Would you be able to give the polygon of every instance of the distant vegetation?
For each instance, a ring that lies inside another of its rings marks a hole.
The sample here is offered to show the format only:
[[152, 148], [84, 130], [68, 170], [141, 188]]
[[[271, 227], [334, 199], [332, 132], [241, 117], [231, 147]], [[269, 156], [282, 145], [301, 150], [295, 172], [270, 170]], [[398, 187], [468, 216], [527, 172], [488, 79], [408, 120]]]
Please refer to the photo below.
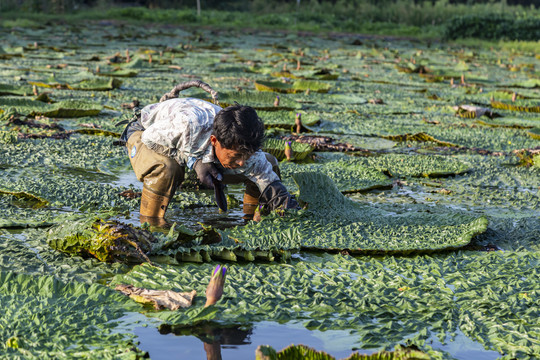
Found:
[[466, 38], [521, 40], [540, 41], [540, 9], [538, 0], [489, 1], [445, 0], [428, 1], [424, 0], [293, 0], [286, 1], [272, 0], [231, 0], [227, 1], [209, 0], [200, 0], [200, 13], [197, 12], [197, 0], [144, 0], [111, 2], [102, 0], [0, 0], [0, 18], [5, 26], [13, 25], [13, 19], [61, 19], [65, 21], [85, 19], [114, 19], [139, 22], [153, 22], [192, 25], [314, 31], [331, 31], [352, 32], [453, 39]]

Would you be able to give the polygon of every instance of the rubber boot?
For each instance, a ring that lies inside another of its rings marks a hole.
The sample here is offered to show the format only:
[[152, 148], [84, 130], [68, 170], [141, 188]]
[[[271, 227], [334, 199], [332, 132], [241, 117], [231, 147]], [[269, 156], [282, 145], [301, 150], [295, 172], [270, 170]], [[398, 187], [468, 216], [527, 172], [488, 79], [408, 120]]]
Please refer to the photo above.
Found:
[[246, 220], [251, 220], [259, 203], [258, 198], [248, 194], [247, 192], [244, 193], [243, 202], [243, 210], [244, 214], [243, 218]]
[[141, 199], [140, 210], [140, 220], [141, 224], [145, 222], [149, 223], [151, 226], [162, 227], [170, 227], [170, 225], [164, 218], [168, 205], [170, 201], [170, 198], [156, 194], [146, 188], [143, 188]]

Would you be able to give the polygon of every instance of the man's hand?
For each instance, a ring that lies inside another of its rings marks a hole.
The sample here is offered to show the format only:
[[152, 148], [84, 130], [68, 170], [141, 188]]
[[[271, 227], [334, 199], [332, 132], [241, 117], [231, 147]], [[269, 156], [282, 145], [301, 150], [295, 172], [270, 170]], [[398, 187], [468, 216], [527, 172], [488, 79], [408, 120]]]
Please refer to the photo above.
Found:
[[199, 159], [194, 163], [193, 168], [195, 171], [200, 182], [209, 187], [210, 188], [214, 188], [214, 181], [222, 181], [223, 177], [222, 175], [213, 163], [204, 163]]
[[279, 208], [286, 209], [300, 209], [300, 208], [297, 202], [288, 192], [284, 185], [280, 181], [276, 181], [269, 185], [268, 185], [259, 198], [259, 203], [267, 207], [270, 211], [275, 210]]
[[197, 160], [194, 164], [193, 168], [197, 174], [197, 176], [200, 182], [211, 188], [214, 188], [215, 195], [215, 199], [218, 206], [222, 211], [227, 211], [227, 206], [226, 197], [224, 192], [225, 186], [222, 182], [223, 177], [222, 175], [213, 163], [204, 163], [200, 160]]

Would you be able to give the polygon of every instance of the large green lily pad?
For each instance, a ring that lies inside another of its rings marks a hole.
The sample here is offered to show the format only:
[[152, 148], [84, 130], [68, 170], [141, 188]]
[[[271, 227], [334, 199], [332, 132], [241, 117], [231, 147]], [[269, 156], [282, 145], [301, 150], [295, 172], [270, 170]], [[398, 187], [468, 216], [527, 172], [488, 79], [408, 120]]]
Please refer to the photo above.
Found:
[[33, 94], [33, 87], [25, 84], [23, 85], [1, 84], [0, 84], [0, 95], [13, 95], [28, 96], [32, 94]]
[[31, 116], [35, 116], [40, 115], [50, 117], [61, 117], [65, 118], [72, 117], [79, 117], [98, 115], [104, 107], [98, 103], [79, 100], [63, 100], [55, 103], [49, 104], [39, 101], [17, 97], [0, 97], [0, 110], [3, 111], [13, 110], [20, 114]]
[[[298, 113], [299, 112], [287, 111], [258, 111], [258, 115], [262, 120], [266, 128], [277, 128], [284, 129], [290, 131], [296, 131], [295, 123], [295, 119]], [[300, 112], [302, 124], [304, 128], [308, 130], [312, 127], [318, 124], [321, 120], [319, 114], [315, 113], [308, 113]]]
[[[218, 92], [218, 98], [221, 106], [224, 107], [234, 105], [235, 102], [244, 105], [248, 105], [259, 111], [290, 111], [301, 108], [301, 104], [291, 99], [285, 95], [280, 95], [278, 104], [274, 105], [276, 101], [276, 95], [266, 93], [241, 91], [243, 92]], [[207, 93], [197, 92], [192, 95], [193, 96], [204, 99], [208, 101], [212, 100]]]
[[292, 213], [283, 217], [273, 216], [264, 219], [259, 223], [253, 223], [233, 229], [227, 235], [241, 242], [244, 247], [275, 248], [290, 248], [340, 250], [349, 250], [355, 253], [408, 253], [418, 251], [430, 251], [461, 247], [468, 244], [474, 236], [487, 230], [487, 221], [485, 217], [475, 216], [449, 210], [441, 214], [409, 212], [398, 214], [374, 208], [366, 204], [357, 203], [343, 195], [329, 177], [320, 173], [297, 173], [292, 176], [300, 189], [299, 199], [308, 204], [308, 210], [296, 215]]
[[121, 81], [112, 77], [93, 77], [77, 81], [72, 82], [68, 80], [61, 80], [53, 77], [44, 81], [28, 81], [32, 85], [48, 88], [64, 88], [72, 90], [101, 91], [111, 90], [117, 88], [121, 85]]
[[284, 93], [293, 93], [304, 92], [308, 90], [315, 92], [323, 93], [327, 93], [331, 89], [331, 85], [328, 83], [321, 82], [309, 80], [297, 80], [290, 83], [285, 83], [277, 81], [259, 81], [255, 82], [255, 88], [259, 91], [275, 92]]
[[136, 266], [129, 274], [115, 276], [111, 284], [132, 284], [139, 287], [184, 291], [194, 288], [197, 292], [193, 307], [184, 311], [166, 311], [148, 314], [170, 325], [192, 325], [200, 321], [214, 321], [223, 324], [251, 323], [255, 321], [298, 321], [308, 328], [320, 330], [351, 329], [358, 344], [356, 348], [367, 349], [391, 348], [407, 339], [407, 343], [418, 345], [422, 351], [430, 351], [430, 345], [439, 342], [464, 348], [472, 346], [502, 352], [514, 357], [540, 356], [540, 347], [534, 335], [539, 324], [537, 301], [538, 254], [530, 252], [498, 252], [482, 253], [466, 251], [436, 256], [394, 257], [396, 256], [354, 258], [346, 255], [304, 255], [288, 264], [250, 264], [229, 266], [223, 297], [216, 305], [203, 310], [200, 306], [204, 301], [204, 291], [213, 270], [213, 264], [153, 267], [146, 265]]
[[[136, 310], [138, 306], [128, 301], [125, 297], [102, 285], [95, 284], [91, 285], [73, 282], [62, 282], [51, 276], [33, 276], [1, 271], [0, 276], [0, 308], [3, 315], [0, 321], [0, 346], [2, 350], [0, 358], [12, 358], [39, 359], [65, 357], [86, 357], [90, 355], [94, 358], [136, 359], [142, 354], [122, 331], [113, 331], [118, 325], [114, 320], [122, 316], [127, 309]], [[72, 311], [83, 307], [86, 311]]]
[[[256, 353], [256, 360], [284, 360], [289, 359], [322, 360], [335, 360], [334, 357], [322, 351], [318, 351], [303, 345], [291, 345], [279, 351], [277, 351], [269, 346], [258, 346]], [[384, 351], [367, 355], [356, 353], [350, 354], [352, 355], [342, 360], [429, 360], [430, 356], [420, 351], [401, 347], [397, 347], [395, 351], [388, 352]]]
[[[287, 142], [283, 140], [270, 138], [265, 140], [262, 150], [269, 153], [273, 155], [280, 161], [286, 159], [285, 149]], [[292, 141], [289, 146], [292, 150], [292, 160], [299, 161], [303, 160], [313, 151], [313, 147], [308, 144], [299, 143]]]
[[289, 163], [285, 163], [281, 165], [281, 171], [284, 182], [292, 192], [296, 186], [291, 180], [291, 176], [299, 172], [306, 171], [314, 171], [323, 173], [330, 177], [335, 183], [339, 190], [346, 193], [388, 188], [392, 186], [392, 179], [382, 171], [371, 166], [364, 165], [362, 161], [356, 158], [348, 156], [342, 157], [337, 158], [339, 159], [326, 161], [321, 163], [305, 164], [300, 165]]

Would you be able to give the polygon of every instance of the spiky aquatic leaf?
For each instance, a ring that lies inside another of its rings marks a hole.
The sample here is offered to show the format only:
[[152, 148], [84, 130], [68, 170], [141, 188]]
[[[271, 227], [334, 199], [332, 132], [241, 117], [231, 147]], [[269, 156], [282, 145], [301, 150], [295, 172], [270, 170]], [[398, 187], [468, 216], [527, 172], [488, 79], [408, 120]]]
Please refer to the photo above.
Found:
[[431, 142], [436, 143], [443, 146], [454, 147], [459, 146], [449, 142], [439, 140], [428, 134], [422, 132], [422, 133], [411, 134], [393, 135], [382, 136], [383, 138], [388, 139], [394, 141], [410, 141], [427, 142]]
[[[460, 346], [473, 341], [475, 346], [483, 346], [487, 349], [503, 351], [512, 356], [538, 356], [540, 348], [534, 336], [535, 330], [539, 325], [537, 303], [539, 292], [535, 283], [538, 273], [538, 254], [534, 252], [478, 252], [464, 251], [444, 255], [404, 257], [389, 256], [356, 258], [340, 255], [304, 255], [288, 264], [250, 264], [230, 266], [223, 297], [216, 305], [204, 311], [194, 308], [180, 312], [163, 312], [151, 314], [174, 327], [192, 324], [200, 319], [213, 320], [222, 324], [250, 323], [256, 321], [300, 321], [308, 328], [320, 330], [343, 329], [354, 330], [359, 348], [392, 347], [406, 340], [428, 351], [431, 338]], [[145, 265], [135, 267], [129, 274], [115, 276], [111, 284], [130, 283], [140, 287], [150, 286], [166, 289], [188, 289], [194, 285], [199, 295], [203, 293], [215, 264], [177, 266], [164, 266], [158, 269]], [[195, 306], [204, 302], [203, 296], [197, 296], [194, 302]]]
[[[270, 138], [265, 140], [262, 150], [269, 153], [273, 155], [280, 161], [284, 160], [286, 158], [285, 153], [285, 147], [287, 142], [283, 140]], [[304, 159], [313, 151], [313, 147], [308, 144], [304, 144], [296, 142], [291, 142], [291, 147], [294, 155], [294, 160], [299, 161]]]
[[112, 137], [119, 138], [121, 134], [119, 133], [101, 129], [84, 128], [82, 129], [78, 129], [74, 130], [74, 132], [82, 134], [91, 135], [104, 136], [108, 136]]
[[83, 256], [92, 256], [101, 261], [110, 262], [115, 261], [132, 262], [141, 262], [148, 261], [147, 254], [152, 250], [153, 246], [157, 241], [148, 231], [143, 230], [111, 220], [108, 221], [91, 217], [78, 220], [73, 220], [69, 222], [58, 225], [49, 230], [48, 235], [48, 242], [51, 247], [55, 249], [69, 254]]
[[[89, 356], [96, 358], [136, 359], [141, 354], [123, 331], [113, 331], [117, 326], [115, 320], [121, 317], [126, 310], [135, 310], [139, 307], [130, 303], [127, 299], [105, 286], [96, 284], [90, 285], [74, 282], [62, 282], [51, 276], [32, 276], [21, 274], [9, 273], [2, 271], [0, 275], [0, 309], [3, 315], [0, 321], [0, 346], [4, 347], [0, 359], [17, 358], [36, 359]], [[72, 311], [83, 307], [86, 311]]]
[[6, 111], [12, 109], [20, 114], [31, 116], [35, 116], [40, 115], [50, 117], [78, 117], [91, 116], [99, 114], [103, 108], [103, 106], [94, 102], [90, 102], [78, 100], [63, 100], [52, 104], [48, 104], [41, 101], [37, 101], [18, 97], [0, 97], [0, 109]]
[[391, 154], [386, 154], [381, 156], [367, 157], [363, 157], [358, 160], [359, 163], [372, 168], [389, 173], [392, 177], [440, 177], [463, 174], [471, 168], [469, 163], [450, 157], [435, 155], [415, 155]]
[[255, 82], [255, 88], [259, 91], [277, 92], [284, 93], [292, 93], [303, 92], [309, 89], [309, 90], [314, 92], [325, 93], [329, 91], [331, 87], [331, 85], [327, 83], [320, 82], [307, 80], [297, 80], [290, 83], [285, 83], [277, 81], [259, 81]]
[[25, 192], [20, 192], [6, 191], [0, 189], [0, 196], [4, 195], [8, 195], [20, 200], [20, 206], [24, 207], [37, 208], [42, 208], [47, 206], [49, 202], [41, 197]]
[[28, 82], [29, 84], [41, 87], [50, 88], [64, 88], [72, 90], [101, 91], [111, 90], [119, 87], [122, 83], [121, 81], [113, 77], [95, 76], [91, 73], [87, 72], [83, 72], [74, 74], [70, 77], [57, 77], [53, 75], [48, 79], [40, 81], [34, 81], [32, 80]]
[[528, 131], [527, 132], [528, 135], [535, 139], [540, 140], [540, 127], [539, 127], [532, 129]]
[[[290, 111], [259, 111], [258, 114], [262, 120], [266, 128], [278, 128], [285, 129], [291, 131], [295, 131], [295, 117], [298, 112]], [[309, 130], [312, 127], [318, 124], [321, 120], [319, 114], [313, 113], [302, 113], [302, 125]]]
[[26, 85], [20, 85], [4, 84], [0, 84], [0, 95], [13, 95], [28, 96], [34, 93], [33, 92], [32, 86]]
[[382, 189], [391, 187], [392, 181], [383, 171], [368, 166], [364, 166], [360, 159], [351, 157], [343, 157], [333, 161], [331, 160], [320, 163], [296, 165], [287, 163], [281, 164], [281, 172], [285, 183], [292, 192], [296, 185], [291, 180], [291, 176], [298, 172], [307, 171], [317, 171], [325, 174], [331, 178], [342, 192], [347, 193], [370, 190], [379, 188]]
[[290, 249], [298, 248], [307, 249], [349, 250], [355, 253], [406, 253], [422, 251], [431, 251], [456, 248], [467, 245], [475, 236], [487, 230], [487, 218], [448, 210], [441, 213], [407, 212], [397, 214], [353, 201], [343, 195], [329, 177], [320, 173], [294, 173], [293, 177], [300, 189], [299, 199], [308, 204], [308, 210], [297, 215], [291, 214], [284, 217], [272, 216], [265, 218], [259, 223], [251, 223], [242, 228], [239, 227], [226, 232], [228, 236], [241, 241], [242, 246], [247, 248], [252, 247], [266, 248], [271, 247]]
[[[303, 345], [291, 345], [277, 352], [271, 346], [259, 346], [256, 351], [256, 360], [279, 360], [294, 359], [317, 360], [335, 360], [334, 357], [322, 351], [318, 351]], [[354, 353], [342, 360], [429, 360], [430, 356], [427, 354], [417, 350], [409, 349], [399, 346], [393, 351], [383, 351], [374, 353], [369, 355], [365, 354]]]
[[[223, 94], [248, 87], [291, 59], [291, 50], [300, 44], [305, 51], [297, 76], [311, 76], [312, 70], [323, 66], [340, 75], [340, 82], [328, 82], [339, 96], [311, 91], [284, 95], [279, 107], [300, 107], [306, 122], [314, 112], [319, 123], [309, 129], [329, 133], [338, 141], [364, 147], [345, 137], [352, 136], [377, 140], [381, 137], [423, 133], [457, 147], [442, 148], [435, 142], [404, 137], [398, 144], [385, 139], [384, 154], [369, 162], [356, 163], [359, 176], [387, 174], [382, 181], [395, 181], [394, 188], [353, 195], [356, 201], [397, 215], [411, 213], [442, 217], [462, 209], [472, 216], [485, 215], [490, 219], [488, 230], [475, 238], [470, 247], [476, 251], [461, 250], [432, 256], [394, 256], [349, 258], [301, 251], [285, 264], [261, 262], [289, 258], [296, 249], [280, 250], [286, 243], [263, 241], [268, 220], [281, 224], [285, 219], [274, 216], [263, 218], [261, 234], [253, 232], [256, 241], [246, 243], [244, 238], [226, 239], [220, 245], [203, 245], [160, 257], [161, 261], [234, 259], [260, 262], [252, 265], [235, 264], [225, 294], [226, 305], [198, 311], [203, 304], [196, 302], [194, 312], [168, 314], [189, 323], [212, 318], [219, 322], [300, 321], [310, 329], [335, 329], [357, 348], [388, 347], [409, 341], [426, 350], [430, 345], [448, 350], [447, 357], [459, 357], [456, 351], [472, 350], [472, 356], [500, 356], [494, 351], [503, 352], [507, 358], [540, 357], [536, 336], [538, 325], [538, 218], [540, 178], [537, 165], [523, 166], [517, 152], [538, 147], [538, 141], [527, 133], [539, 125], [537, 113], [496, 110], [506, 117], [479, 123], [455, 116], [452, 104], [477, 104], [486, 108], [492, 98], [509, 104], [515, 94], [514, 106], [538, 106], [538, 58], [519, 49], [522, 44], [508, 44], [515, 50], [507, 50], [504, 43], [489, 49], [402, 40], [362, 39], [362, 44], [351, 45], [351, 36], [333, 38], [264, 33], [250, 34], [227, 31], [226, 35], [198, 27], [195, 32], [170, 28], [146, 28], [142, 36], [137, 26], [80, 22], [74, 31], [67, 23], [54, 26], [0, 28], [0, 37], [8, 43], [19, 44], [35, 41], [40, 44], [4, 49], [0, 66], [1, 82], [14, 85], [42, 80], [54, 72], [63, 84], [75, 84], [94, 75], [79, 70], [102, 68], [98, 74], [112, 74], [115, 65], [104, 64], [112, 54], [138, 48], [144, 49], [127, 68], [137, 69], [138, 77], [123, 77], [124, 87], [108, 92], [51, 88], [55, 100], [80, 99], [117, 109], [136, 98], [144, 105], [155, 103], [171, 86], [171, 75], [204, 79]], [[1, 187], [11, 191], [25, 191], [51, 200], [52, 206], [42, 210], [14, 207], [9, 196], [0, 196], [1, 224], [40, 226], [62, 222], [61, 214], [94, 207], [117, 208], [135, 215], [140, 203], [117, 196], [120, 191], [139, 186], [128, 165], [116, 164], [117, 159], [126, 159], [122, 147], [110, 147], [111, 139], [76, 135], [67, 140], [6, 141], [0, 153]], [[64, 255], [47, 247], [44, 228], [0, 233], [0, 268], [34, 275], [51, 274], [66, 280], [98, 281], [128, 268]], [[148, 269], [146, 282], [167, 287], [172, 279], [185, 290], [200, 282], [203, 290], [211, 266], [182, 264], [162, 270]], [[218, 215], [211, 206], [195, 209], [189, 207], [213, 204], [207, 193], [178, 191], [168, 213], [173, 219], [234, 218], [239, 214]], [[428, 157], [421, 159], [417, 154], [441, 155], [470, 165], [468, 172], [433, 180], [420, 177], [433, 171], [453, 173], [452, 164]], [[71, 333], [49, 333], [46, 325], [35, 327], [35, 317], [24, 317], [43, 344], [51, 337], [68, 346], [80, 340], [70, 340]], [[119, 132], [116, 113], [105, 111], [80, 122], [91, 122], [108, 131]], [[394, 59], [409, 59], [433, 73], [418, 75], [396, 71]], [[21, 130], [7, 124], [1, 129], [9, 140], [14, 133], [35, 134], [39, 131], [23, 124]], [[26, 338], [8, 334], [0, 343], [25, 347]], [[93, 356], [91, 349], [74, 354], [51, 353], [50, 358]], [[68, 131], [82, 126], [76, 118], [59, 123]], [[181, 45], [169, 48], [163, 46], [164, 35], [174, 37]], [[259, 104], [272, 107], [275, 93], [258, 93], [269, 97]], [[365, 104], [362, 99], [381, 98], [385, 106]], [[259, 105], [257, 98], [248, 96], [239, 103]], [[277, 226], [283, 239], [298, 236]], [[76, 304], [68, 310], [70, 315], [85, 306]], [[229, 192], [237, 195], [243, 190], [231, 186]], [[6, 310], [8, 324], [17, 322]], [[479, 248], [506, 250], [483, 253]], [[306, 220], [301, 213], [291, 224]], [[33, 303], [23, 299], [18, 309]], [[337, 161], [324, 158], [319, 165]], [[412, 158], [403, 162], [396, 155]], [[256, 248], [262, 244], [272, 250]], [[228, 44], [219, 48], [214, 43]]]
[[507, 110], [511, 111], [528, 112], [540, 113], [540, 107], [539, 105], [535, 106], [528, 106], [516, 104], [509, 104], [497, 101], [492, 101], [490, 105], [494, 108]]
[[[250, 92], [246, 91], [236, 92], [222, 92], [220, 91], [218, 96], [220, 104], [223, 107], [231, 106], [236, 102], [243, 105], [247, 105], [252, 107], [258, 111], [291, 111], [301, 108], [301, 104], [291, 99], [287, 96], [281, 94], [280, 99], [279, 106], [274, 106], [276, 96], [272, 94], [257, 92]], [[208, 97], [208, 93], [196, 92], [192, 96], [210, 101], [212, 100]]]

